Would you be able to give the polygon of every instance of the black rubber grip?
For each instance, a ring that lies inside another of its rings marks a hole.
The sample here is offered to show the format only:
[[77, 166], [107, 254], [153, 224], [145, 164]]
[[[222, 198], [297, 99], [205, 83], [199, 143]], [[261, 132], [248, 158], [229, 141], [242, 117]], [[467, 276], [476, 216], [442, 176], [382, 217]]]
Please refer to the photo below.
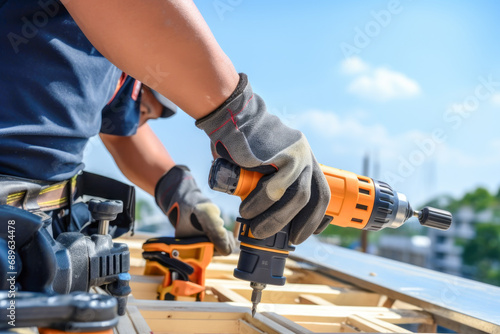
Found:
[[217, 158], [213, 163], [209, 175], [209, 187], [214, 190], [225, 193], [230, 194], [234, 193], [237, 187], [240, 175], [240, 167], [222, 158]]
[[450, 212], [443, 210], [430, 207], [424, 207], [420, 212], [418, 218], [421, 225], [432, 228], [443, 230], [447, 230], [451, 226], [452, 222], [452, 216]]
[[123, 211], [123, 202], [118, 200], [109, 200], [103, 201], [95, 199], [91, 199], [88, 203], [88, 207], [91, 212], [93, 219], [98, 220], [107, 220], [112, 221], [116, 219], [117, 215]]
[[238, 239], [241, 243], [239, 260], [236, 268], [233, 273], [236, 278], [259, 283], [283, 286], [287, 279], [283, 276], [288, 252], [292, 251], [296, 248], [288, 244], [288, 240], [290, 225], [286, 225], [282, 230], [268, 238], [264, 239], [257, 239], [252, 237], [249, 228], [248, 222], [241, 218], [236, 219], [241, 223], [240, 231]]

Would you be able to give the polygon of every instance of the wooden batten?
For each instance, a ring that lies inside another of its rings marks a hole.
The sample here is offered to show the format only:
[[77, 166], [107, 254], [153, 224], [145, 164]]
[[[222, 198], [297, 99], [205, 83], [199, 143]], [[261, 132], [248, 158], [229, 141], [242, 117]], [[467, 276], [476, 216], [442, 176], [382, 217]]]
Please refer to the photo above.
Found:
[[233, 272], [239, 257], [234, 254], [227, 257], [214, 257], [206, 272], [206, 296], [204, 302], [172, 301], [158, 301], [156, 291], [163, 278], [159, 276], [142, 276], [144, 262], [141, 257], [142, 241], [124, 239], [131, 249], [132, 294], [129, 298], [127, 315], [123, 317], [115, 331], [116, 334], [185, 333], [315, 333], [319, 332], [338, 333], [415, 333], [421, 331], [431, 332], [436, 330], [436, 323], [432, 315], [417, 307], [362, 288], [332, 277], [326, 276], [307, 265], [292, 261], [288, 261], [286, 270], [287, 284], [283, 286], [268, 286], [263, 292], [256, 316], [252, 319], [250, 297], [252, 291], [248, 282], [233, 278]]

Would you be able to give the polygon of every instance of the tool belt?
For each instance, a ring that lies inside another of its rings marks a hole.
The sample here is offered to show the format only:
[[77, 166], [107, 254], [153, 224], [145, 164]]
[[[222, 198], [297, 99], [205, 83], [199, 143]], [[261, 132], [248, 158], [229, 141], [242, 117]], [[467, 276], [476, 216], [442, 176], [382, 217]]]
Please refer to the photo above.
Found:
[[76, 181], [78, 174], [69, 180], [50, 184], [45, 182], [20, 178], [9, 176], [0, 175], [0, 205], [7, 205], [12, 206], [30, 211], [37, 209], [41, 211], [50, 211], [64, 207], [68, 205], [75, 192]]
[[[117, 219], [110, 224], [113, 237], [117, 237], [130, 231], [133, 232], [135, 215], [135, 188], [131, 186], [107, 177], [87, 172], [83, 172], [68, 180], [54, 183], [5, 175], [0, 175], [0, 205], [7, 205], [16, 207], [39, 215], [45, 218], [49, 217], [45, 213], [55, 210], [65, 208], [71, 210], [71, 206], [78, 200], [82, 199], [86, 196], [120, 200], [123, 202], [123, 212], [118, 215]], [[87, 229], [86, 234], [94, 234], [97, 230], [97, 224], [91, 224]]]

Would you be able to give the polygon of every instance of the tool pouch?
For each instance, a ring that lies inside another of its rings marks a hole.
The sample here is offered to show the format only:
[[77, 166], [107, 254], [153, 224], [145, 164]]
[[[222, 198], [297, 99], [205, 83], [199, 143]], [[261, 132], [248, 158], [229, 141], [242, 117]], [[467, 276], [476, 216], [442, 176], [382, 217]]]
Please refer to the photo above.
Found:
[[[123, 202], [123, 212], [119, 214], [115, 220], [110, 223], [109, 234], [114, 238], [118, 237], [130, 231], [134, 234], [135, 208], [135, 189], [134, 187], [113, 179], [103, 176], [84, 171], [77, 179], [76, 190], [76, 194], [75, 198], [82, 196], [98, 197], [107, 199], [120, 200]], [[85, 230], [85, 234], [90, 235], [97, 233], [97, 223], [93, 222]]]

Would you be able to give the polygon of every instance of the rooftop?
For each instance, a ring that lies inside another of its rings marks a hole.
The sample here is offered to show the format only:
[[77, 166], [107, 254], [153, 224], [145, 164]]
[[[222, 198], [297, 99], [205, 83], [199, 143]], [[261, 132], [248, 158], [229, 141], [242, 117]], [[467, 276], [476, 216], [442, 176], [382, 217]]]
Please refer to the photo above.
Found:
[[115, 333], [202, 333], [303, 333], [326, 332], [434, 333], [439, 331], [450, 330], [465, 333], [500, 333], [500, 288], [399, 262], [322, 243], [315, 238], [311, 238], [297, 247], [288, 260], [286, 272], [287, 282], [286, 286], [269, 286], [263, 293], [263, 298], [255, 318], [251, 317], [250, 306], [251, 289], [248, 282], [235, 279], [231, 274], [237, 263], [237, 254], [226, 257], [215, 257], [208, 268], [206, 283], [206, 297], [203, 302], [185, 301], [156, 301], [156, 289], [163, 277], [142, 275], [144, 263], [141, 247], [146, 236], [137, 236], [132, 239], [125, 239], [131, 250], [132, 295], [129, 300], [127, 317], [122, 317]]

